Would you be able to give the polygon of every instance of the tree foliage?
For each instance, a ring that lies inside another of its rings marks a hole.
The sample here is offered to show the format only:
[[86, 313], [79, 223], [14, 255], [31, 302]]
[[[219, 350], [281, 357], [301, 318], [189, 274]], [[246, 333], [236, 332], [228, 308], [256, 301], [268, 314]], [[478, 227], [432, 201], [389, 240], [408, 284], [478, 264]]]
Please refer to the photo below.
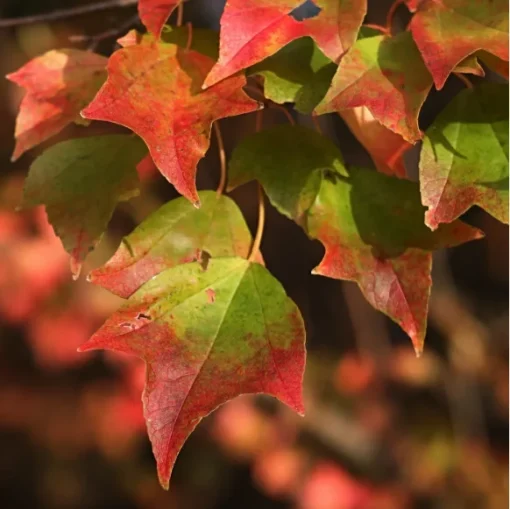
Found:
[[[178, 0], [139, 0], [139, 15], [149, 33], [128, 32], [109, 59], [89, 51], [70, 49], [54, 50], [31, 61], [7, 78], [26, 89], [17, 118], [15, 159], [75, 121], [103, 120], [129, 128], [133, 133], [85, 137], [62, 142], [47, 150], [31, 164], [25, 187], [23, 207], [45, 204], [49, 219], [71, 258], [75, 275], [89, 251], [97, 245], [118, 202], [138, 194], [137, 166], [151, 161], [182, 196], [166, 204], [125, 237], [111, 260], [88, 275], [90, 280], [127, 300], [80, 350], [109, 349], [140, 356], [147, 364], [147, 381], [143, 399], [145, 415], [162, 485], [166, 487], [179, 450], [200, 419], [228, 400], [242, 393], [263, 392], [274, 396], [302, 414], [302, 384], [305, 361], [305, 330], [300, 311], [264, 265], [260, 247], [264, 224], [264, 191], [272, 205], [325, 247], [325, 255], [313, 274], [356, 282], [369, 302], [396, 322], [409, 335], [419, 356], [425, 340], [433, 251], [479, 238], [484, 234], [458, 218], [476, 204], [501, 221], [508, 223], [508, 84], [485, 82], [474, 87], [462, 73], [484, 75], [481, 63], [503, 76], [508, 73], [508, 6], [506, 1], [450, 0], [410, 0], [405, 3], [413, 14], [408, 29], [394, 35], [390, 15], [387, 27], [362, 26], [367, 10], [366, 0], [315, 0], [315, 15], [300, 19], [301, 0], [228, 0], [222, 16], [220, 33], [189, 26], [163, 27], [176, 8], [181, 25], [183, 4]], [[375, 169], [347, 166], [338, 147], [322, 133], [295, 124], [289, 108], [284, 108], [292, 124], [261, 130], [261, 108], [283, 106], [317, 117], [327, 113], [338, 113], [374, 160]], [[233, 151], [228, 168], [228, 190], [255, 179], [259, 182], [259, 226], [253, 239], [237, 204], [223, 194], [227, 173], [218, 119], [253, 113], [254, 133], [245, 137]], [[452, 73], [468, 84], [423, 133], [419, 113], [433, 86], [439, 91]], [[213, 125], [223, 161], [219, 189], [196, 191], [197, 163], [208, 151]], [[402, 154], [421, 140], [418, 184], [407, 177]]]

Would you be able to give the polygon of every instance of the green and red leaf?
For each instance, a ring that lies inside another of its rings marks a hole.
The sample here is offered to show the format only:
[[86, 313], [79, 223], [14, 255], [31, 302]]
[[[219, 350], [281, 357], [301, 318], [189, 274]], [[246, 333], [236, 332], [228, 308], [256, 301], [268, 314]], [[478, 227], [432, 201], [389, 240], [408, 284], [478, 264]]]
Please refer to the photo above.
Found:
[[234, 76], [206, 90], [201, 89], [202, 81], [213, 65], [213, 59], [194, 51], [182, 49], [172, 44], [156, 43], [144, 37], [139, 43], [120, 49], [111, 56], [108, 65], [108, 79], [93, 101], [82, 113], [85, 118], [108, 121], [122, 125], [132, 130], [144, 140], [157, 167], [179, 192], [195, 204], [199, 204], [195, 181], [197, 163], [205, 154], [209, 146], [211, 125], [217, 119], [255, 111], [260, 106], [245, 94], [242, 88], [246, 83], [244, 76]]
[[49, 220], [66, 249], [71, 254], [72, 268], [75, 277], [79, 274], [81, 264], [89, 252], [96, 246], [105, 230], [117, 203], [137, 195], [139, 183], [136, 168], [137, 163], [145, 156], [146, 150], [141, 140], [129, 135], [106, 135], [65, 141], [53, 146], [36, 159], [31, 166], [24, 188], [23, 207], [32, 207], [38, 205], [45, 205]]
[[[410, 337], [417, 353], [422, 351], [426, 330], [426, 320], [431, 282], [432, 250], [459, 244], [481, 237], [481, 232], [459, 221], [441, 227], [433, 233], [423, 223], [424, 209], [421, 204], [418, 185], [409, 181], [388, 176], [372, 170], [352, 168], [347, 171], [343, 165], [341, 152], [330, 141], [311, 130], [301, 127], [279, 126], [247, 138], [235, 149], [230, 165], [231, 187], [256, 179], [262, 184], [272, 204], [281, 212], [300, 224], [310, 237], [320, 240], [326, 249], [324, 258], [314, 273], [338, 279], [355, 281], [369, 302], [400, 325]], [[262, 151], [268, 156], [259, 157]]]
[[400, 135], [412, 144], [422, 137], [418, 124], [418, 114], [432, 86], [432, 78], [424, 64], [410, 34], [406, 32], [393, 37], [381, 36], [368, 37], [358, 40], [351, 49], [342, 59], [328, 91], [325, 97], [315, 110], [316, 114], [322, 114], [365, 106], [382, 125]]
[[508, 85], [487, 83], [478, 87], [461, 91], [436, 119], [426, 133], [423, 143], [420, 160], [420, 180], [422, 203], [429, 208], [425, 216], [426, 224], [434, 230], [441, 223], [450, 223], [474, 205], [478, 205], [499, 220], [508, 223], [508, 180], [509, 176], [508, 133], [508, 110], [509, 106]]
[[30, 61], [17, 71], [7, 75], [7, 79], [26, 89], [26, 94], [22, 100], [17, 118], [15, 131], [16, 145], [12, 158], [13, 161], [19, 158], [23, 153], [53, 136], [75, 120], [81, 119], [79, 113], [93, 98], [106, 78], [106, 58], [91, 52], [72, 49], [63, 49], [50, 51]]
[[408, 7], [416, 11], [410, 23], [410, 30], [427, 66], [433, 77], [436, 88], [441, 89], [449, 75], [462, 60], [479, 50], [484, 50], [505, 61], [509, 61], [508, 42], [508, 2], [504, 0], [423, 0], [419, 3], [414, 0]]
[[[138, 226], [131, 234], [124, 238], [115, 255], [103, 266], [90, 273], [89, 280], [124, 298], [128, 297], [142, 285], [160, 272], [171, 267], [201, 259], [203, 254], [214, 257], [227, 257], [231, 256], [248, 257], [252, 244], [252, 237], [241, 212], [233, 200], [223, 195], [219, 196], [214, 191], [200, 191], [201, 208], [197, 209], [185, 198], [178, 198], [164, 205]], [[260, 256], [257, 261], [263, 263]]]
[[107, 349], [140, 356], [146, 363], [146, 385], [143, 396], [144, 412], [161, 484], [167, 488], [176, 458], [183, 444], [202, 418], [227, 401], [243, 393], [265, 393], [275, 397], [299, 413], [303, 414], [302, 383], [305, 361], [305, 332], [301, 315], [297, 307], [286, 295], [281, 285], [264, 267], [241, 258], [217, 258], [210, 261], [205, 271], [199, 263], [190, 263], [169, 269], [156, 276], [139, 289], [101, 328], [80, 350]]
[[205, 86], [210, 86], [269, 57], [294, 40], [306, 36], [312, 37], [326, 56], [336, 62], [349, 48], [354, 43], [367, 9], [366, 0], [316, 0], [315, 4], [321, 10], [317, 16], [299, 21], [292, 16], [291, 12], [302, 4], [303, 0], [228, 0], [221, 19], [220, 58], [205, 80]]

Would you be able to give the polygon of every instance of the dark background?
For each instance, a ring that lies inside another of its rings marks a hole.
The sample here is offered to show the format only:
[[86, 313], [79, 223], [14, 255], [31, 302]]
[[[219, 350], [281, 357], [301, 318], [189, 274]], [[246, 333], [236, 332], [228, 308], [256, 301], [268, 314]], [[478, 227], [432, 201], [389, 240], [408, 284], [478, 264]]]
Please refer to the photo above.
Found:
[[[99, 509], [122, 508], [234, 509], [299, 508], [304, 509], [503, 508], [508, 497], [508, 229], [478, 209], [472, 209], [464, 219], [486, 231], [486, 239], [435, 255], [429, 327], [424, 357], [417, 361], [407, 337], [397, 326], [370, 308], [355, 285], [310, 275], [324, 253], [320, 243], [310, 241], [301, 229], [270, 208], [262, 248], [267, 265], [300, 307], [307, 325], [309, 355], [305, 391], [308, 414], [301, 420], [269, 398], [242, 397], [225, 406], [202, 422], [179, 455], [169, 493], [158, 486], [155, 467], [141, 416], [140, 394], [143, 383], [143, 366], [136, 360], [110, 354], [78, 355], [75, 350], [120, 302], [82, 279], [72, 283], [66, 258], [40, 210], [15, 215], [23, 178], [33, 158], [45, 147], [37, 147], [14, 164], [9, 162], [13, 147], [14, 120], [22, 92], [5, 80], [0, 82], [0, 156], [3, 162], [0, 183], [0, 503], [1, 509]], [[138, 27], [135, 7], [125, 7], [53, 22], [0, 30], [0, 70], [4, 75], [51, 48], [89, 46], [91, 39], [73, 43], [77, 36], [92, 36], [129, 22]], [[171, 185], [159, 177], [147, 183], [141, 197], [118, 207], [108, 234], [84, 271], [108, 260], [122, 236], [164, 202], [177, 196]], [[324, 132], [339, 144], [347, 162], [372, 166], [371, 160], [337, 115], [330, 115], [320, 120]], [[73, 0], [5, 0], [0, 3], [0, 18], [24, 16], [87, 3]], [[217, 28], [223, 1], [191, 0], [185, 4], [185, 20], [200, 26]], [[432, 91], [423, 109], [419, 123], [423, 130], [464, 85], [452, 76], [440, 93]], [[229, 153], [239, 139], [253, 130], [254, 115], [220, 121]], [[218, 161], [215, 141], [199, 167], [198, 188], [215, 188], [218, 177]], [[246, 215], [252, 231], [256, 225], [256, 188], [248, 184], [232, 194]], [[367, 22], [383, 24], [390, 1], [371, 1]], [[83, 127], [72, 126], [43, 146], [85, 133]], [[115, 37], [99, 41], [96, 50], [108, 56], [115, 47]], [[409, 175], [416, 175], [418, 146], [406, 155]], [[265, 113], [265, 125], [286, 121], [276, 110]], [[404, 7], [397, 11], [396, 28], [404, 29], [409, 17]], [[108, 127], [95, 122], [86, 132], [104, 132]], [[307, 125], [310, 119], [298, 116], [298, 122]]]

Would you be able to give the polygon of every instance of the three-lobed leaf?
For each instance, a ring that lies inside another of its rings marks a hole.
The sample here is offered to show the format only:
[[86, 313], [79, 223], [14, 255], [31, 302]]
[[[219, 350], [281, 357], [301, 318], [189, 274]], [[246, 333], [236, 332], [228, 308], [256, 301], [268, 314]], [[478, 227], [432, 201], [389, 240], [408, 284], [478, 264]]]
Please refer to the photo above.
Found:
[[399, 134], [406, 140], [413, 143], [422, 137], [418, 124], [418, 114], [432, 85], [432, 78], [424, 64], [410, 33], [406, 32], [392, 37], [381, 35], [359, 39], [342, 59], [328, 91], [325, 97], [315, 110], [316, 114], [321, 114], [364, 106], [370, 111], [376, 120], [389, 129]]
[[508, 135], [508, 85], [489, 83], [474, 88], [461, 91], [438, 116], [426, 133], [420, 157], [420, 180], [422, 203], [429, 208], [425, 216], [426, 225], [434, 229], [441, 223], [449, 223], [458, 217], [473, 205], [479, 205], [499, 220], [508, 223], [508, 180], [509, 176]]
[[247, 83], [243, 75], [229, 78], [206, 90], [201, 89], [203, 80], [213, 65], [213, 59], [192, 50], [182, 49], [176, 45], [153, 41], [149, 38], [142, 38], [139, 43], [118, 50], [110, 58], [108, 64], [108, 79], [93, 101], [82, 113], [85, 118], [108, 121], [122, 125], [132, 130], [144, 140], [157, 167], [179, 192], [195, 204], [199, 204], [195, 181], [197, 163], [205, 154], [209, 146], [211, 126], [214, 120], [254, 111], [259, 108], [259, 104], [249, 98], [241, 88]]
[[433, 77], [437, 89], [441, 89], [449, 75], [462, 60], [479, 50], [484, 50], [505, 61], [509, 61], [508, 44], [508, 2], [504, 0], [492, 0], [488, 1], [472, 0], [412, 0], [410, 7], [415, 12], [410, 24], [410, 30], [427, 66]]
[[104, 135], [65, 141], [51, 147], [34, 161], [26, 178], [22, 206], [27, 207], [45, 205], [49, 220], [66, 249], [71, 255], [73, 271], [77, 276], [83, 260], [99, 241], [108, 224], [117, 203], [137, 195], [139, 183], [136, 166], [146, 153], [146, 148], [139, 138], [129, 135]]
[[50, 51], [32, 60], [15, 72], [7, 75], [7, 79], [24, 88], [27, 92], [22, 100], [17, 118], [15, 131], [16, 145], [12, 157], [13, 161], [19, 158], [24, 152], [45, 141], [62, 130], [67, 125], [80, 118], [79, 111], [90, 102], [106, 78], [106, 58], [91, 52], [72, 49], [59, 49]]
[[[343, 165], [341, 152], [330, 141], [311, 130], [300, 127], [279, 126], [247, 138], [235, 149], [230, 164], [231, 188], [255, 178], [262, 184], [272, 204], [280, 211], [300, 224], [311, 237], [320, 240], [326, 248], [325, 256], [313, 273], [340, 279], [355, 281], [371, 304], [397, 322], [409, 335], [417, 352], [422, 351], [426, 328], [426, 320], [431, 282], [430, 274], [433, 250], [462, 243], [481, 237], [481, 232], [459, 221], [444, 226], [432, 233], [423, 223], [424, 210], [420, 202], [419, 189], [417, 184], [369, 170], [352, 168], [347, 171]], [[262, 150], [271, 155], [261, 159], [257, 156]]]
[[[232, 199], [212, 191], [200, 191], [199, 195], [202, 206], [198, 209], [183, 197], [171, 201], [163, 206], [144, 221], [129, 235], [125, 237], [113, 257], [103, 266], [90, 273], [89, 280], [124, 298], [128, 297], [146, 282], [159, 273], [171, 267], [201, 259], [203, 253], [213, 257], [227, 257], [231, 256], [248, 257], [252, 243], [252, 237], [241, 212]], [[257, 261], [263, 262], [260, 256]]]
[[292, 11], [303, 3], [302, 0], [229, 0], [226, 4], [221, 20], [220, 49], [219, 59], [205, 80], [205, 86], [210, 86], [235, 73], [262, 61], [296, 39], [306, 36], [312, 37], [326, 56], [335, 62], [346, 52], [356, 39], [357, 34], [367, 10], [366, 0], [316, 0], [315, 4], [320, 10], [317, 16], [299, 21], [291, 15]]
[[168, 269], [153, 278], [132, 295], [129, 299], [80, 350], [109, 349], [139, 356], [146, 361], [146, 385], [143, 396], [144, 412], [161, 484], [167, 488], [175, 460], [184, 442], [202, 418], [227, 401], [243, 393], [264, 393], [274, 396], [297, 412], [303, 413], [302, 383], [305, 361], [305, 332], [300, 312], [279, 283], [264, 267], [241, 258], [217, 258], [210, 261], [205, 271], [199, 263], [189, 263]]

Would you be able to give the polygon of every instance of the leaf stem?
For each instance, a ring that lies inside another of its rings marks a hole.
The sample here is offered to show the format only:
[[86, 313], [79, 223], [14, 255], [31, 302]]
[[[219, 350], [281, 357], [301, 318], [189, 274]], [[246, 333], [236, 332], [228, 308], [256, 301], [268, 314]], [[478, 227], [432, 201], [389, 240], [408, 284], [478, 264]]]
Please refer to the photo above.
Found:
[[387, 14], [386, 21], [386, 30], [387, 34], [391, 36], [392, 32], [394, 17], [397, 10], [400, 5], [404, 3], [405, 0], [395, 0], [389, 9]]
[[311, 118], [315, 128], [319, 134], [323, 135], [322, 129], [321, 127], [318, 119], [317, 116], [313, 115], [311, 115]]
[[224, 190], [226, 182], [227, 177], [227, 173], [226, 156], [223, 139], [218, 121], [215, 121], [213, 125], [214, 130], [218, 147], [219, 158], [220, 162], [220, 181], [217, 190], [217, 196], [220, 197]]
[[[259, 182], [257, 183], [258, 197], [258, 222], [256, 234], [252, 246], [248, 261], [253, 262], [259, 252], [264, 230], [265, 220], [265, 206], [263, 189]], [[263, 122], [263, 110], [258, 110], [256, 113], [255, 130], [258, 134], [262, 128]]]
[[371, 28], [375, 30], [379, 31], [385, 35], [390, 36], [391, 34], [387, 29], [387, 28], [381, 25], [366, 23], [368, 24], [363, 24], [364, 27]]
[[14, 18], [0, 19], [0, 28], [4, 28], [43, 22], [52, 21], [94, 12], [101, 10], [105, 10], [113, 8], [133, 6], [138, 3], [138, 0], [106, 0], [92, 4], [77, 6], [72, 8], [56, 10], [49, 13], [46, 13], [23, 17]]
[[177, 27], [181, 27], [183, 22], [184, 6], [183, 2], [182, 1], [178, 4], [177, 9], [177, 16], [176, 25]]
[[473, 84], [471, 82], [467, 77], [460, 73], [454, 72], [453, 74], [461, 81], [463, 82], [466, 87], [471, 89], [473, 88]]
[[258, 182], [258, 222], [256, 234], [253, 242], [251, 252], [248, 259], [249, 262], [253, 262], [259, 252], [264, 230], [265, 222], [265, 206], [264, 195], [262, 187]]
[[190, 50], [192, 42], [193, 34], [193, 29], [191, 21], [186, 24], [187, 27], [188, 35], [185, 49], [186, 51]]

